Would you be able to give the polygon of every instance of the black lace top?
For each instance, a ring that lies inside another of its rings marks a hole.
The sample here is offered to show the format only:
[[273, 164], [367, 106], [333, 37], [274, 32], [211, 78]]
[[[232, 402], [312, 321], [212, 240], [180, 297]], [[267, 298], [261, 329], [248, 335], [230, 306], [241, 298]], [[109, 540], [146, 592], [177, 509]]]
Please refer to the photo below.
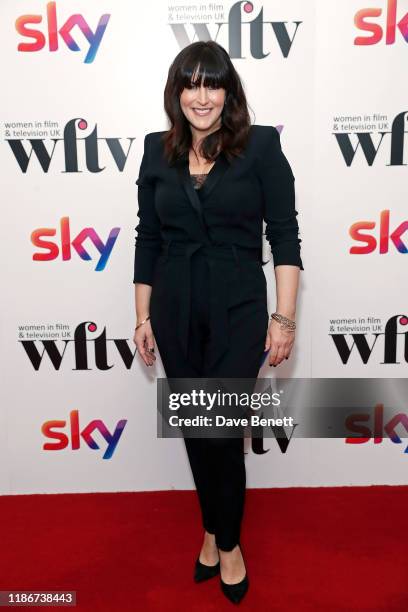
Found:
[[200, 189], [204, 182], [207, 176], [207, 173], [202, 173], [200, 174], [191, 174], [192, 179], [194, 188], [196, 189]]

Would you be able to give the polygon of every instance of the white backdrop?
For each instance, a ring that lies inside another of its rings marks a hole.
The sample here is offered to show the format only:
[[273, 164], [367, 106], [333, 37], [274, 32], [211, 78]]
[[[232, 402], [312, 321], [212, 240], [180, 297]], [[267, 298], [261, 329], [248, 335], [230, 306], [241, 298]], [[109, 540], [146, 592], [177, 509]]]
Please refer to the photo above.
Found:
[[[406, 154], [404, 145], [407, 117], [406, 47], [408, 36], [401, 21], [408, 9], [408, 0], [370, 2], [382, 10], [380, 17], [361, 17], [366, 29], [354, 17], [366, 8], [364, 0], [345, 0], [340, 3], [310, 0], [198, 3], [157, 0], [146, 5], [128, 0], [59, 0], [55, 2], [2, 0], [0, 14], [3, 88], [1, 162], [3, 215], [1, 249], [3, 268], [1, 330], [0, 493], [110, 491], [194, 488], [182, 439], [156, 439], [156, 377], [165, 376], [159, 359], [154, 369], [143, 366], [132, 342], [134, 323], [133, 247], [137, 214], [137, 178], [145, 133], [167, 128], [162, 94], [170, 62], [185, 44], [210, 37], [225, 46], [242, 78], [255, 122], [280, 128], [282, 146], [295, 174], [304, 270], [301, 274], [296, 344], [290, 360], [276, 368], [262, 367], [260, 377], [406, 377], [407, 362], [404, 356], [405, 319], [398, 319], [396, 358], [384, 357], [384, 325], [394, 316], [407, 314], [404, 227], [389, 237], [406, 219]], [[382, 444], [346, 445], [344, 440], [292, 440], [284, 454], [272, 438], [264, 440], [265, 454], [256, 454], [249, 443], [247, 458], [248, 487], [345, 485], [406, 483], [407, 453], [385, 435]], [[271, 308], [274, 302], [273, 263], [265, 265]], [[115, 432], [119, 439], [109, 458], [107, 438]], [[366, 246], [366, 253], [353, 253], [350, 248]], [[356, 37], [363, 37], [372, 44], [356, 44]]]

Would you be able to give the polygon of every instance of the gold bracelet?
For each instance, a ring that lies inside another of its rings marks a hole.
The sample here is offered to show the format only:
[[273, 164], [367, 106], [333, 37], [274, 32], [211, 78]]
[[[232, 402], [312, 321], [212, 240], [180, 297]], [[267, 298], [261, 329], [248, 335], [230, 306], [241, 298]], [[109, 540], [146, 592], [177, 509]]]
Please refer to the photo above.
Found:
[[135, 331], [143, 324], [148, 320], [150, 319], [150, 315], [148, 316], [135, 327]]
[[286, 329], [290, 331], [295, 331], [296, 327], [296, 323], [290, 319], [276, 312], [271, 315], [271, 318], [275, 320], [280, 323], [281, 330]]

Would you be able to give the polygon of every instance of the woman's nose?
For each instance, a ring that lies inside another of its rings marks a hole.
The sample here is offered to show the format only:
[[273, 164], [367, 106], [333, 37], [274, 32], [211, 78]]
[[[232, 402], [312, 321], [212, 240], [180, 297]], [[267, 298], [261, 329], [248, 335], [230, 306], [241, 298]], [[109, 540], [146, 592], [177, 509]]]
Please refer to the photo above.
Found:
[[204, 105], [208, 100], [208, 92], [206, 87], [202, 86], [201, 86], [198, 93], [198, 99], [200, 103]]

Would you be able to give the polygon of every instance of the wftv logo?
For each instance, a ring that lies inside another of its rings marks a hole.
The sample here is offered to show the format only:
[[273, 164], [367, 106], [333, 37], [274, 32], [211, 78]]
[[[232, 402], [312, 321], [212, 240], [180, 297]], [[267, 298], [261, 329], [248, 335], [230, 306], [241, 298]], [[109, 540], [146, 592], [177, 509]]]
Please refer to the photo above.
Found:
[[[347, 364], [351, 354], [357, 350], [358, 353], [363, 363], [367, 364], [380, 337], [383, 339], [383, 353], [384, 359], [380, 364], [400, 364], [397, 358], [398, 338], [402, 336], [404, 345], [404, 360], [408, 363], [408, 329], [403, 329], [399, 331], [398, 323], [402, 328], [408, 326], [408, 317], [403, 314], [398, 314], [390, 318], [385, 325], [384, 332], [377, 332], [370, 334], [370, 344], [368, 339], [369, 333], [353, 333], [349, 334], [335, 333], [328, 334], [332, 337], [334, 344], [343, 364]], [[351, 336], [353, 341], [350, 347], [345, 335]]]
[[366, 18], [376, 18], [381, 16], [383, 11], [381, 8], [368, 8], [358, 11], [355, 16], [354, 21], [357, 28], [364, 31], [370, 32], [372, 36], [363, 37], [359, 36], [354, 39], [354, 45], [374, 45], [381, 41], [385, 31], [385, 45], [395, 44], [397, 26], [405, 41], [408, 42], [408, 12], [397, 22], [397, 0], [388, 0], [387, 5], [387, 13], [384, 28], [379, 24], [366, 21]]
[[292, 47], [298, 28], [302, 21], [294, 21], [295, 28], [292, 39], [288, 32], [287, 21], [263, 21], [263, 7], [252, 21], [242, 21], [241, 5], [245, 14], [249, 15], [254, 9], [253, 3], [248, 1], [240, 1], [233, 4], [229, 10], [227, 22], [215, 22], [218, 27], [215, 37], [211, 36], [207, 23], [201, 22], [191, 24], [194, 30], [194, 35], [191, 40], [188, 35], [184, 24], [178, 24], [168, 23], [181, 49], [194, 42], [195, 35], [199, 41], [217, 41], [220, 31], [224, 26], [228, 26], [228, 55], [234, 59], [243, 59], [242, 52], [242, 44], [243, 26], [249, 27], [249, 44], [251, 57], [255, 59], [263, 59], [271, 54], [264, 51], [264, 26], [267, 25], [272, 31], [281, 51], [283, 57], [287, 58]]
[[[276, 441], [282, 454], [285, 454], [292, 439], [296, 426], [297, 428], [298, 423], [294, 423], [291, 433], [288, 436], [284, 427], [276, 425], [270, 427], [274, 435]], [[257, 455], [262, 455], [269, 452], [270, 448], [266, 449], [264, 447], [264, 438], [263, 433], [265, 429], [261, 426], [251, 427], [251, 448], [253, 453]], [[263, 415], [261, 412], [260, 416], [262, 419]]]
[[[97, 124], [89, 135], [82, 138], [77, 135], [77, 126], [80, 131], [88, 129], [88, 122], [82, 118], [73, 118], [64, 127], [63, 138], [53, 138], [47, 139], [54, 143], [50, 154], [43, 139], [34, 138], [24, 139], [6, 139], [22, 172], [26, 173], [32, 156], [37, 158], [44, 173], [48, 172], [58, 141], [63, 142], [64, 152], [65, 170], [60, 171], [67, 173], [80, 173], [78, 158], [78, 142], [84, 140], [84, 159], [86, 170], [92, 173], [100, 173], [107, 168], [99, 166], [99, 142], [103, 141], [107, 146], [114, 160], [119, 171], [123, 172], [134, 138], [127, 138], [129, 145], [126, 153], [122, 147], [119, 138], [114, 137], [102, 138], [97, 135]], [[31, 147], [27, 153], [22, 141], [27, 139]]]
[[380, 220], [378, 232], [378, 239], [374, 236], [363, 230], [374, 230], [376, 227], [376, 221], [359, 221], [353, 224], [349, 230], [349, 234], [352, 239], [358, 242], [364, 243], [364, 246], [353, 246], [349, 249], [350, 254], [368, 254], [374, 252], [378, 248], [379, 254], [385, 254], [389, 252], [389, 245], [390, 241], [395, 247], [397, 251], [404, 254], [408, 252], [408, 248], [402, 240], [402, 236], [408, 229], [408, 221], [406, 220], [401, 223], [392, 231], [390, 229], [390, 210], [387, 209], [380, 212]]
[[[385, 433], [393, 443], [403, 443], [396, 431], [397, 425], [402, 425], [408, 433], [408, 417], [405, 413], [400, 413], [391, 418], [384, 426], [384, 420], [383, 416], [384, 408], [384, 404], [377, 404], [375, 407], [373, 427], [372, 430], [368, 426], [361, 424], [370, 422], [370, 415], [366, 413], [361, 413], [350, 415], [346, 420], [346, 426], [348, 430], [359, 435], [359, 437], [349, 437], [345, 438], [345, 443], [350, 444], [360, 444], [368, 442], [372, 438], [375, 445], [382, 442]], [[408, 444], [403, 452], [408, 454]]]
[[[407, 166], [404, 162], [405, 128], [408, 111], [404, 111], [396, 115], [392, 123], [391, 131], [377, 131], [381, 136], [379, 143], [376, 145], [373, 141], [372, 132], [351, 132], [333, 133], [336, 139], [345, 162], [348, 167], [352, 165], [358, 149], [360, 147], [369, 166], [372, 166], [381, 147], [383, 147], [383, 141], [386, 134], [390, 135], [389, 149], [390, 151], [390, 161], [388, 166]], [[354, 147], [351, 140], [351, 134], [357, 138], [357, 145]]]
[[[80, 51], [81, 49], [70, 33], [76, 25], [85, 37], [89, 44], [89, 48], [85, 57], [84, 63], [92, 63], [94, 60], [99, 47], [110, 17], [109, 13], [102, 15], [94, 32], [93, 33], [84, 17], [80, 14], [75, 14], [68, 18], [64, 24], [58, 29], [56, 7], [56, 2], [50, 2], [46, 5], [47, 11], [48, 45], [50, 52], [58, 51], [59, 35], [71, 51]], [[42, 23], [42, 15], [27, 14], [21, 16], [16, 20], [15, 25], [17, 32], [22, 36], [29, 38], [34, 39], [34, 42], [23, 42], [19, 43], [17, 49], [21, 52], [35, 52], [44, 48], [46, 44], [46, 36], [39, 30], [28, 27], [26, 25]]]
[[57, 259], [60, 254], [63, 261], [71, 260], [71, 248], [84, 260], [88, 261], [93, 259], [84, 246], [84, 242], [89, 239], [99, 252], [101, 256], [96, 265], [95, 271], [103, 271], [106, 265], [121, 228], [115, 227], [111, 230], [105, 244], [102, 240], [99, 235], [93, 227], [84, 228], [73, 238], [71, 238], [70, 223], [69, 217], [64, 217], [60, 219], [60, 248], [56, 241], [46, 240], [45, 238], [49, 236], [56, 236], [57, 230], [53, 228], [39, 228], [33, 231], [31, 235], [31, 241], [33, 245], [45, 251], [33, 253], [33, 261], [49, 261]]
[[127, 421], [126, 419], [119, 420], [113, 433], [110, 433], [107, 427], [101, 419], [94, 419], [80, 431], [79, 423], [79, 410], [70, 411], [69, 429], [68, 433], [57, 431], [66, 427], [68, 421], [62, 420], [53, 420], [47, 421], [41, 426], [41, 431], [45, 437], [57, 441], [44, 443], [43, 450], [50, 451], [62, 450], [68, 447], [71, 441], [71, 450], [78, 450], [80, 447], [81, 439], [93, 450], [99, 450], [99, 446], [93, 438], [92, 434], [97, 430], [101, 434], [107, 443], [107, 447], [102, 457], [104, 459], [110, 459], [114, 453]]
[[[109, 363], [108, 354], [108, 347], [114, 346], [120, 359], [127, 369], [131, 369], [137, 351], [136, 347], [129, 348], [128, 339], [106, 338], [106, 327], [97, 337], [93, 337], [97, 329], [97, 325], [93, 322], [81, 322], [75, 329], [73, 338], [65, 339], [70, 333], [61, 331], [61, 340], [19, 340], [33, 368], [38, 371], [42, 365], [43, 360], [46, 353], [55, 370], [60, 370], [63, 359], [72, 359], [74, 363], [72, 370], [83, 371], [94, 369], [89, 366], [89, 347], [93, 346], [94, 368], [103, 371], [109, 370], [114, 367], [115, 363]], [[62, 344], [61, 352], [58, 347], [58, 341]], [[55, 331], [59, 331], [59, 326], [55, 324]], [[90, 331], [91, 337], [86, 334]]]

